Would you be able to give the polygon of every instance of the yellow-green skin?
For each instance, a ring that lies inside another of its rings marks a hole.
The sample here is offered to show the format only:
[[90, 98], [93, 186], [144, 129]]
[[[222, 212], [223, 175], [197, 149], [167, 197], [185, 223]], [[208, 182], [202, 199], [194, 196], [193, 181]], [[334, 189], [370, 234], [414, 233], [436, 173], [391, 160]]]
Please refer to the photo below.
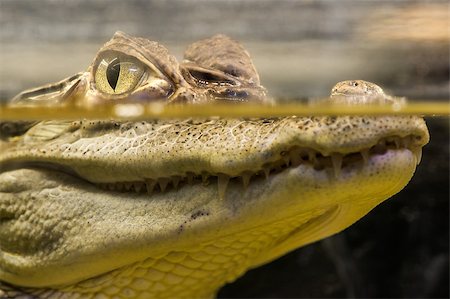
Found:
[[[36, 124], [23, 134], [2, 139], [0, 157], [2, 165], [0, 176], [0, 295], [28, 294], [40, 297], [63, 298], [190, 298], [213, 297], [221, 286], [234, 280], [250, 269], [271, 261], [292, 250], [341, 231], [362, 217], [377, 205], [402, 189], [414, 173], [421, 148], [429, 139], [425, 122], [419, 117], [293, 117], [266, 119], [222, 119], [162, 120], [135, 123], [125, 122], [86, 121], [66, 122], [49, 121]], [[151, 193], [100, 189], [119, 185], [123, 188], [168, 181], [182, 181], [178, 187]], [[388, 147], [382, 151], [367, 151], [383, 140], [396, 139], [400, 144], [399, 148]], [[322, 153], [322, 167], [305, 158], [300, 162], [295, 162], [306, 153]], [[360, 158], [345, 159], [342, 166], [333, 163], [351, 152]], [[249, 185], [241, 183], [252, 173]], [[231, 177], [225, 192], [223, 184]], [[267, 178], [262, 174], [272, 168]]]

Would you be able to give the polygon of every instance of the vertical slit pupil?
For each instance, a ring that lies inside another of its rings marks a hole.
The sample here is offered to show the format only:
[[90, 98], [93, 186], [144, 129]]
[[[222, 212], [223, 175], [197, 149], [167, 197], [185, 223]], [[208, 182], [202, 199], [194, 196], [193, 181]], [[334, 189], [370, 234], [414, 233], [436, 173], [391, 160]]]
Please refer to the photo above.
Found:
[[113, 90], [116, 88], [120, 72], [120, 62], [119, 58], [114, 58], [109, 64], [107, 68], [106, 73], [107, 80]]

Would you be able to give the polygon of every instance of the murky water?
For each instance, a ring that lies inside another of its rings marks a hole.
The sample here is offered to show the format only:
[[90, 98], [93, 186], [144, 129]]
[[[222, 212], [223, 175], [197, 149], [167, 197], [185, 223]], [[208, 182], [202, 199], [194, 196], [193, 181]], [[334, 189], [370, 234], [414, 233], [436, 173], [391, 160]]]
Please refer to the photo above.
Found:
[[[369, 114], [373, 115], [388, 114], [417, 114], [426, 116], [432, 141], [423, 149], [423, 158], [411, 182], [398, 194], [372, 211], [364, 218], [340, 234], [317, 243], [299, 249], [269, 264], [249, 272], [234, 283], [226, 286], [219, 292], [219, 297], [259, 297], [262, 293], [269, 297], [287, 297], [294, 293], [296, 297], [356, 296], [364, 297], [376, 294], [424, 294], [431, 296], [443, 294], [448, 281], [449, 203], [449, 125], [450, 105], [446, 102], [417, 101], [398, 107], [376, 106], [338, 106], [298, 103], [268, 106], [246, 104], [232, 105], [202, 105], [164, 106], [160, 104], [143, 105], [130, 103], [92, 107], [15, 107], [1, 106], [0, 115], [2, 121], [87, 118], [98, 119], [139, 119], [201, 117], [209, 116], [232, 117], [261, 117], [293, 115], [324, 115]], [[420, 284], [408, 285], [409, 280], [422, 280]], [[274, 285], [284, 285], [281, 289]]]
[[[336, 236], [297, 250], [267, 265], [251, 271], [219, 292], [218, 296], [223, 298], [244, 297], [298, 297], [449, 297], [449, 120], [450, 111], [448, 99], [449, 90], [448, 5], [445, 1], [391, 1], [379, 5], [379, 1], [215, 1], [215, 6], [206, 0], [195, 1], [199, 8], [190, 1], [166, 2], [157, 0], [145, 1], [111, 2], [80, 0], [73, 4], [68, 1], [51, 1], [16, 0], [3, 2], [0, 23], [0, 104], [21, 90], [55, 81], [86, 69], [98, 49], [117, 29], [159, 41], [179, 58], [189, 43], [219, 32], [225, 33], [242, 42], [251, 54], [264, 86], [284, 104], [275, 106], [245, 105], [166, 106], [158, 104], [145, 105], [125, 104], [88, 107], [16, 107], [0, 106], [0, 121], [59, 119], [139, 119], [201, 117], [263, 117], [291, 115], [345, 115], [349, 114], [382, 115], [412, 114], [424, 116], [430, 131], [431, 141], [423, 150], [422, 160], [411, 182], [399, 193], [372, 211], [360, 221]], [[360, 78], [378, 83], [390, 93], [415, 99], [408, 104], [394, 107], [378, 106], [329, 106], [306, 104], [304, 98], [327, 96], [332, 85], [340, 80]], [[298, 101], [285, 100], [299, 97]]]
[[[294, 101], [286, 102], [276, 105], [246, 104], [248, 103], [237, 104], [222, 104], [218, 103], [199, 105], [166, 105], [162, 103], [142, 104], [131, 103], [85, 107], [68, 105], [55, 107], [49, 106], [45, 107], [35, 106], [10, 106], [6, 105], [0, 106], [0, 113], [2, 120], [12, 121], [17, 120], [78, 119], [115, 119], [142, 120], [152, 118], [176, 118], [216, 116], [221, 117], [276, 117], [293, 115], [302, 116], [329, 115], [410, 115], [435, 116], [444, 116], [450, 114], [450, 104], [443, 101], [438, 102], [428, 101], [416, 101], [412, 103], [393, 105], [347, 105], [313, 104], [301, 104]], [[328, 99], [319, 99], [318, 102], [328, 101]]]

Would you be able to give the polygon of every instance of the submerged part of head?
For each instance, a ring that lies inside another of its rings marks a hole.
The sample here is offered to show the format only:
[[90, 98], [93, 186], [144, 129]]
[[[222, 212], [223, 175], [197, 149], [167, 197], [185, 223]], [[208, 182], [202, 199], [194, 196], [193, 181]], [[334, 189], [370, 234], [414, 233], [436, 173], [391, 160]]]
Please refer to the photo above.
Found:
[[[252, 119], [217, 119], [154, 120], [138, 122], [96, 121], [42, 121], [1, 139], [0, 171], [0, 286], [6, 283], [25, 293], [44, 297], [69, 296], [191, 297], [210, 297], [225, 283], [232, 281], [249, 269], [270, 261], [296, 248], [338, 232], [355, 222], [378, 204], [402, 189], [410, 179], [420, 158], [421, 150], [430, 137], [423, 119], [415, 116], [367, 117], [354, 116], [292, 117]], [[134, 80], [113, 57], [102, 69], [102, 88], [108, 92], [127, 87]], [[208, 88], [200, 88], [179, 77], [180, 86], [203, 95]], [[249, 83], [253, 70], [247, 69], [243, 81]], [[162, 66], [157, 69], [166, 79], [172, 78]], [[197, 67], [205, 69], [215, 65], [209, 63]], [[129, 80], [120, 85], [120, 75]], [[119, 57], [126, 67], [131, 62]], [[178, 86], [174, 79], [170, 79], [171, 86]], [[219, 67], [215, 71], [226, 72]]]

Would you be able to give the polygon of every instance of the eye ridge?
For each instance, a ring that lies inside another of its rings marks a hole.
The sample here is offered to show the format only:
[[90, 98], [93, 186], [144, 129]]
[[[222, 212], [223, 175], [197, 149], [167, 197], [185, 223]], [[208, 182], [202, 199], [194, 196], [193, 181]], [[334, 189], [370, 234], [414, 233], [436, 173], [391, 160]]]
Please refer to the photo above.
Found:
[[106, 73], [107, 80], [112, 89], [115, 91], [120, 73], [120, 61], [118, 57], [116, 57], [110, 62], [107, 68]]

